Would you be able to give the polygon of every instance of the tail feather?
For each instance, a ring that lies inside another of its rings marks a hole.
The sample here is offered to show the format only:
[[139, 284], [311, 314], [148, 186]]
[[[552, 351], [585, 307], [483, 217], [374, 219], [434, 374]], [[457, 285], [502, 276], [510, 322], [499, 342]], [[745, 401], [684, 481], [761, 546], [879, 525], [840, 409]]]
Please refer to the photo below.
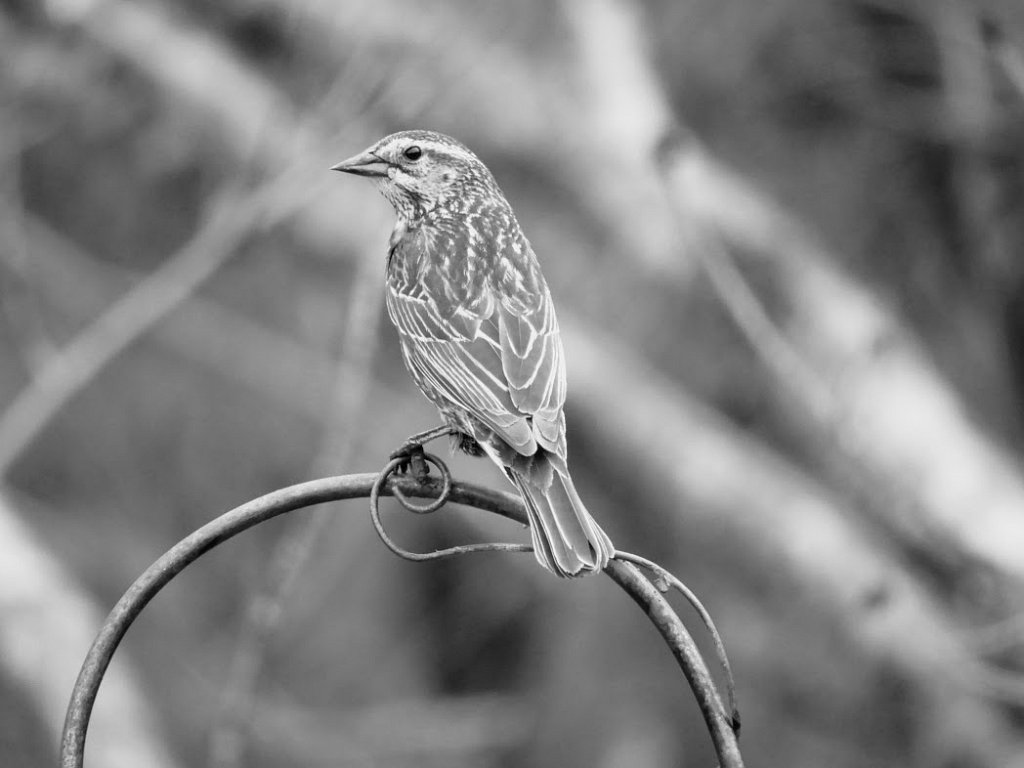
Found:
[[538, 560], [545, 568], [562, 577], [572, 577], [603, 570], [615, 551], [609, 538], [590, 515], [576, 491], [568, 472], [551, 466], [545, 457], [538, 457], [534, 463], [548, 464], [528, 474], [506, 467], [506, 473], [522, 494], [527, 507], [534, 550]]

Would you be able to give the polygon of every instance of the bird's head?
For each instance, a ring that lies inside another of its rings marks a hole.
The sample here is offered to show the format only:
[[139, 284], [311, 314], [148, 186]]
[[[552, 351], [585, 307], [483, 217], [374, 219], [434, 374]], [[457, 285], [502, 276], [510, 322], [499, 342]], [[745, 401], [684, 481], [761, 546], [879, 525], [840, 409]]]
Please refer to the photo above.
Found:
[[497, 190], [493, 178], [480, 160], [461, 143], [445, 135], [430, 131], [414, 130], [395, 133], [385, 137], [364, 151], [336, 165], [331, 169], [377, 179], [383, 194], [403, 218], [412, 219], [431, 211], [442, 209], [457, 213], [475, 196]]

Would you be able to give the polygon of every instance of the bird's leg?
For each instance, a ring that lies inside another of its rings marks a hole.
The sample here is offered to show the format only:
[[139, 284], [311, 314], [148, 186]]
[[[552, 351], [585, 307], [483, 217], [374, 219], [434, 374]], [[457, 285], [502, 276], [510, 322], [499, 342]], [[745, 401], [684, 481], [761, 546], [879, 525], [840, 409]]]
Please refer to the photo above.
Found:
[[403, 473], [411, 469], [413, 476], [422, 483], [426, 480], [429, 470], [423, 455], [423, 445], [439, 437], [454, 434], [458, 431], [447, 425], [442, 425], [413, 435], [406, 439], [402, 445], [390, 454], [390, 460], [401, 459], [401, 463], [396, 470]]
[[474, 457], [480, 457], [484, 455], [484, 451], [479, 442], [471, 436], [461, 432], [457, 434], [457, 448], [467, 455]]
[[407, 456], [415, 449], [422, 449], [423, 445], [440, 437], [452, 435], [458, 433], [455, 429], [449, 425], [441, 425], [415, 434], [406, 439], [400, 447], [389, 456], [393, 459], [400, 458]]

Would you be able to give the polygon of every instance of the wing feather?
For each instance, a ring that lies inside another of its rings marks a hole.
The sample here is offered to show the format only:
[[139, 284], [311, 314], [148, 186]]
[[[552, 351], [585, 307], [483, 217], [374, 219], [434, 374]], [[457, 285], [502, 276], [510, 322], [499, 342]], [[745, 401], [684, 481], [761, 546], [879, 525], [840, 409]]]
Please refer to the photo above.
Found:
[[486, 284], [480, 288], [485, 293], [452, 308], [424, 288], [424, 282], [404, 286], [389, 282], [387, 308], [401, 338], [405, 362], [416, 377], [448, 402], [484, 423], [520, 454], [529, 456], [536, 452], [538, 444], [560, 457], [565, 458], [565, 424], [563, 410], [566, 391], [564, 357], [550, 294], [538, 272], [534, 292], [499, 302]]
[[475, 337], [467, 337], [461, 329], [443, 319], [431, 301], [389, 291], [388, 300], [389, 311], [401, 337], [405, 361], [416, 377], [423, 381], [450, 403], [468, 412], [485, 424], [518, 452], [528, 456], [535, 452], [537, 444], [527, 416], [518, 409], [512, 400], [496, 343], [478, 328], [485, 323], [477, 321], [478, 330]]
[[525, 308], [525, 302], [503, 303], [499, 306], [502, 347], [502, 363], [509, 383], [511, 399], [520, 411], [530, 414], [536, 438], [542, 446], [564, 458], [566, 450], [563, 408], [566, 394], [564, 355], [558, 327], [549, 291], [542, 283], [540, 299], [532, 308]]

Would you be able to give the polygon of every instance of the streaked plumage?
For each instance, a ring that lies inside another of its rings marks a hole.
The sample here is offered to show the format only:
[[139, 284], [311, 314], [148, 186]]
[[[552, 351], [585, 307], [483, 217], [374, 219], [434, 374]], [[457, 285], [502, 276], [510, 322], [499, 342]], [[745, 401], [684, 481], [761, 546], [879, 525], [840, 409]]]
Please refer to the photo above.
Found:
[[459, 443], [469, 452], [481, 449], [503, 469], [527, 503], [535, 552], [541, 564], [559, 576], [575, 576], [603, 569], [614, 552], [612, 544], [584, 507], [568, 474], [564, 412], [566, 381], [563, 351], [551, 297], [536, 258], [509, 205], [487, 168], [460, 142], [432, 131], [406, 131], [386, 137], [364, 152], [334, 167], [338, 170], [375, 177], [398, 215], [388, 254], [386, 282], [388, 312], [399, 333], [404, 361], [417, 386], [438, 408], [446, 422], [464, 436]]

